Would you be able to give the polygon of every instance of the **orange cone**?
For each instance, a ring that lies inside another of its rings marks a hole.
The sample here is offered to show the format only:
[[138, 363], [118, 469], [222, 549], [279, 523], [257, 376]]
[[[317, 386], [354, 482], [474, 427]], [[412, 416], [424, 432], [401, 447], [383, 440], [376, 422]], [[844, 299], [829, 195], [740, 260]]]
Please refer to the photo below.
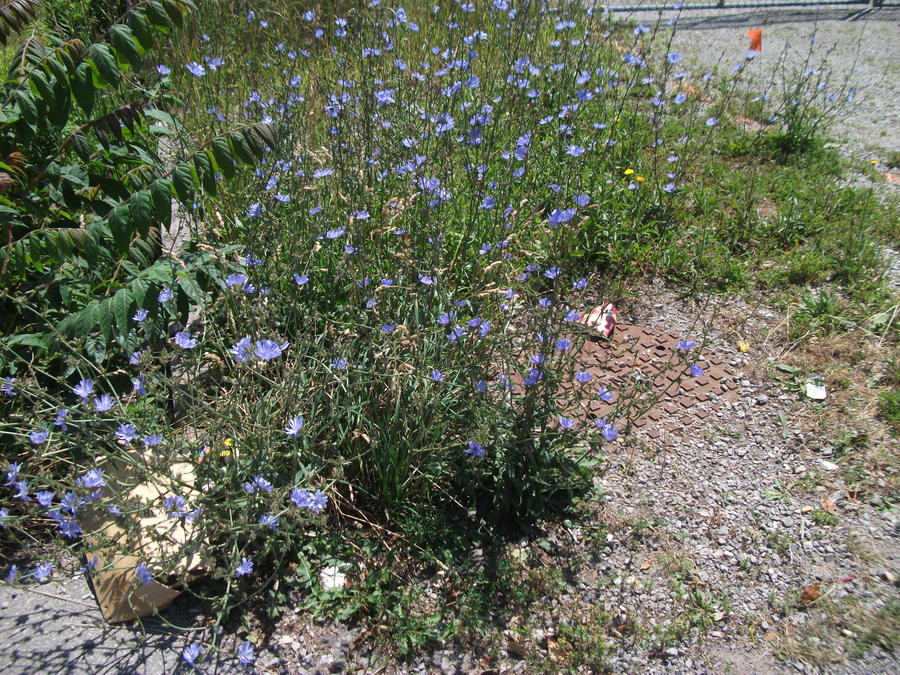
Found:
[[747, 31], [750, 40], [750, 44], [749, 51], [761, 52], [761, 29], [751, 29]]

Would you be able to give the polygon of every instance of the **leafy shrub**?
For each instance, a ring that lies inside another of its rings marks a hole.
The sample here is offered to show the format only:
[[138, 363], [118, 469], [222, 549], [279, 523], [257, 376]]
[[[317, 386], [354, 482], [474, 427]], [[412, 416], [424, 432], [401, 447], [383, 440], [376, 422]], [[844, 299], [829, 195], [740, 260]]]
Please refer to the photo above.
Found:
[[59, 338], [79, 338], [97, 365], [106, 362], [113, 337], [120, 348], [135, 344], [137, 327], [130, 317], [139, 307], [149, 312], [149, 325], [163, 314], [150, 291], [170, 284], [176, 294], [174, 306], [184, 318], [189, 302], [202, 303], [221, 277], [208, 252], [193, 251], [177, 263], [171, 258], [162, 258], [162, 229], [172, 226], [172, 198], [177, 196], [190, 209], [195, 185], [214, 191], [214, 172], [233, 173], [233, 160], [254, 161], [263, 156], [266, 145], [276, 144], [268, 125], [249, 126], [206, 141], [188, 160], [168, 168], [160, 139], [177, 133], [178, 126], [168, 110], [179, 102], [166, 88], [169, 78], [157, 76], [145, 83], [144, 53], [180, 22], [192, 4], [151, 1], [131, 11], [128, 24], [116, 24], [109, 29], [109, 41], [85, 45], [77, 38], [62, 40], [50, 34], [30, 37], [19, 50], [2, 85], [4, 101], [0, 113], [0, 185], [0, 208], [4, 228], [0, 281], [4, 289], [0, 299], [4, 319], [2, 345], [46, 352], [59, 349]]

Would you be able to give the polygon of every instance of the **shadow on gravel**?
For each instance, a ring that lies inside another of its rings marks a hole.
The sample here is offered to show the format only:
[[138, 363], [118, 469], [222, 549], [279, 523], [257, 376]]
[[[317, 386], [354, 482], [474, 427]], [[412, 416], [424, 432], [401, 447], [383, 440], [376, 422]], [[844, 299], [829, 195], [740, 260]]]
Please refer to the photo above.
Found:
[[[163, 613], [163, 618], [150, 618], [140, 622], [111, 626], [103, 620], [86, 584], [81, 580], [73, 579], [66, 582], [45, 584], [34, 590], [5, 586], [0, 589], [0, 672], [14, 674], [48, 673], [66, 675], [107, 675], [179, 673], [189, 670], [179, 655], [186, 641], [181, 626], [188, 628], [195, 623], [186, 596], [182, 597]], [[235, 672], [236, 668], [216, 668], [208, 657], [202, 660], [209, 665], [203, 672]]]

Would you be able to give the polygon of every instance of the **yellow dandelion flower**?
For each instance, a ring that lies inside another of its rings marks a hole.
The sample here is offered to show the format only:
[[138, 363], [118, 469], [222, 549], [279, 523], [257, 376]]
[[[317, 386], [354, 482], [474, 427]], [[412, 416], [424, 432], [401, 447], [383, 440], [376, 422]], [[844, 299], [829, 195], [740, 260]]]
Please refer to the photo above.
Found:
[[634, 172], [634, 170], [629, 168], [624, 171], [624, 175], [629, 176], [627, 175], [632, 175]]

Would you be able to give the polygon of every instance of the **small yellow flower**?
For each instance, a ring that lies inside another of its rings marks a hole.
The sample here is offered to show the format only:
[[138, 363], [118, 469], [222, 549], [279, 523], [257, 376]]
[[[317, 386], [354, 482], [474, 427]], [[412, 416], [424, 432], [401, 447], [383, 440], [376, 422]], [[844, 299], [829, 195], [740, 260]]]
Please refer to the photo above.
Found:
[[219, 452], [219, 457], [222, 458], [228, 457], [232, 454], [232, 450], [234, 445], [234, 439], [230, 438], [227, 438], [223, 441], [224, 449]]
[[750, 346], [748, 342], [742, 340], [738, 342], [738, 346], [741, 353], [746, 353], [750, 350]]
[[877, 159], [872, 159], [871, 162], [872, 165], [877, 165], [878, 161]]
[[629, 168], [624, 171], [624, 175], [629, 176], [627, 175], [632, 175], [634, 172], [634, 170]]
[[644, 181], [644, 177], [640, 175], [639, 174], [636, 178], [637, 182], [642, 182]]

